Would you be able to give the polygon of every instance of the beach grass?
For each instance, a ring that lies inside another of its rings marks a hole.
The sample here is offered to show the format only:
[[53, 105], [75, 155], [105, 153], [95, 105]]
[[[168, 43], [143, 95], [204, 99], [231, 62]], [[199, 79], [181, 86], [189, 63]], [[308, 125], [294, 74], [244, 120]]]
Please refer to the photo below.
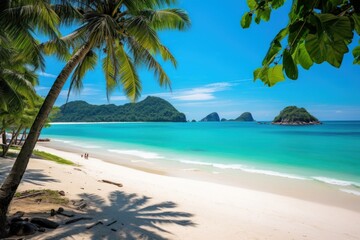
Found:
[[[59, 164], [70, 165], [76, 165], [75, 163], [71, 161], [55, 155], [42, 151], [37, 150], [33, 150], [33, 156], [44, 160], [47, 160], [55, 162]], [[16, 150], [8, 153], [8, 156], [13, 157], [17, 157], [18, 153], [18, 151], [21, 149], [18, 147], [11, 147], [12, 150]]]
[[43, 151], [35, 150], [33, 151], [33, 155], [42, 159], [52, 161], [60, 164], [71, 165], [75, 165], [75, 163], [71, 161], [60, 157]]

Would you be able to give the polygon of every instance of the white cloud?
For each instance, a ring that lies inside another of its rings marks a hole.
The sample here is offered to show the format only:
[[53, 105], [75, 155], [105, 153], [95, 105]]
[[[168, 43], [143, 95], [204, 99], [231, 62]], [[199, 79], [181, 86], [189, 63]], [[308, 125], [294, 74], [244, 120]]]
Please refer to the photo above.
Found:
[[43, 72], [37, 72], [38, 75], [44, 77], [51, 78], [55, 78], [58, 76], [49, 73]]
[[219, 83], [215, 83], [204, 85], [205, 86], [189, 89], [182, 89], [174, 91], [171, 93], [161, 93], [153, 94], [153, 95], [161, 97], [169, 97], [170, 99], [182, 101], [203, 101], [212, 100], [216, 98], [215, 93], [225, 91], [231, 89], [231, 87], [237, 85], [236, 83], [230, 82], [217, 82]]
[[172, 99], [184, 101], [201, 101], [210, 100], [215, 98], [215, 96], [209, 93], [188, 93], [188, 94], [176, 96], [173, 96]]

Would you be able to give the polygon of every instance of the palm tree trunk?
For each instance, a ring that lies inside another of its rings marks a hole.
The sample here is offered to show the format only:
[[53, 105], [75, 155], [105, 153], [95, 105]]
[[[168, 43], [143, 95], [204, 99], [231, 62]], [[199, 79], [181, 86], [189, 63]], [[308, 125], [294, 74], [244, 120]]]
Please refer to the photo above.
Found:
[[6, 137], [6, 130], [4, 127], [4, 130], [2, 132], [2, 145], [3, 143], [2, 148], [3, 153], [5, 151], [6, 141], [7, 140]]
[[36, 118], [31, 128], [27, 138], [10, 172], [2, 184], [0, 190], [0, 239], [8, 234], [8, 226], [6, 216], [8, 209], [10, 203], [20, 183], [29, 161], [43, 126], [45, 123], [47, 118], [66, 81], [76, 66], [81, 61], [91, 48], [90, 44], [87, 43], [79, 49], [62, 70], [52, 86]]
[[20, 140], [19, 145], [22, 143], [25, 138], [26, 140], [26, 134], [27, 128], [25, 128], [23, 132]]
[[15, 139], [16, 139], [19, 134], [20, 131], [22, 127], [20, 124], [20, 126], [16, 132], [13, 132], [12, 137], [8, 145], [6, 145], [4, 151], [3, 149], [2, 157], [5, 157], [12, 144], [13, 144]]

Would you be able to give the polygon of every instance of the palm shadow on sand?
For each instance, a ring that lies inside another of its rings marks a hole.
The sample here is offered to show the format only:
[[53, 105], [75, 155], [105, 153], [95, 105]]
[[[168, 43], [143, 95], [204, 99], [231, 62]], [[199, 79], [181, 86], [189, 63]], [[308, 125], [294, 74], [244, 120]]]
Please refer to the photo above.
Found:
[[[42, 186], [44, 182], [60, 182], [46, 174], [44, 170], [40, 169], [27, 169], [25, 173], [22, 181], [30, 183], [36, 185]], [[12, 160], [10, 160], [2, 158], [1, 160], [0, 158], [0, 185], [4, 180], [6, 176], [7, 176], [11, 169], [12, 165], [15, 162]]]
[[[131, 240], [144, 239], [159, 239], [161, 240], [171, 238], [172, 234], [170, 231], [166, 230], [166, 226], [173, 225], [179, 225], [185, 227], [193, 227], [197, 225], [190, 219], [193, 215], [189, 213], [176, 211], [177, 204], [169, 201], [159, 203], [151, 204], [151, 198], [144, 196], [141, 197], [135, 194], [129, 194], [119, 191], [114, 191], [109, 194], [108, 199], [104, 199], [99, 196], [91, 194], [82, 194], [79, 196], [92, 206], [83, 216], [89, 216], [95, 218], [90, 221], [80, 221], [76, 223], [62, 226], [57, 231], [52, 233], [50, 238], [45, 239], [60, 239], [83, 232], [90, 233], [92, 239], [127, 239]], [[90, 229], [86, 229], [87, 226], [98, 221], [104, 222], [102, 225], [98, 225]], [[110, 226], [105, 226], [113, 221], [118, 221]], [[76, 217], [82, 217], [78, 213]]]

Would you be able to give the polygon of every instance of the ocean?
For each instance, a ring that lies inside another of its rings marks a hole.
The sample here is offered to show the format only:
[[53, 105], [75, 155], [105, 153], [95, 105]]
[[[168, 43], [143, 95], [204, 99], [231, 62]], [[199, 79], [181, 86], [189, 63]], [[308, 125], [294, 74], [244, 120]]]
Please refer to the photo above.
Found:
[[252, 122], [212, 122], [180, 123], [61, 123], [53, 124], [48, 128], [43, 129], [41, 137], [83, 148], [128, 155], [149, 161], [153, 160], [174, 161], [186, 164], [192, 167], [204, 165], [217, 169], [232, 169], [256, 174], [262, 174], [295, 179], [317, 181], [327, 184], [338, 186], [342, 191], [360, 196], [360, 121], [339, 121], [337, 122], [325, 122], [321, 125], [307, 126], [282, 126]]

